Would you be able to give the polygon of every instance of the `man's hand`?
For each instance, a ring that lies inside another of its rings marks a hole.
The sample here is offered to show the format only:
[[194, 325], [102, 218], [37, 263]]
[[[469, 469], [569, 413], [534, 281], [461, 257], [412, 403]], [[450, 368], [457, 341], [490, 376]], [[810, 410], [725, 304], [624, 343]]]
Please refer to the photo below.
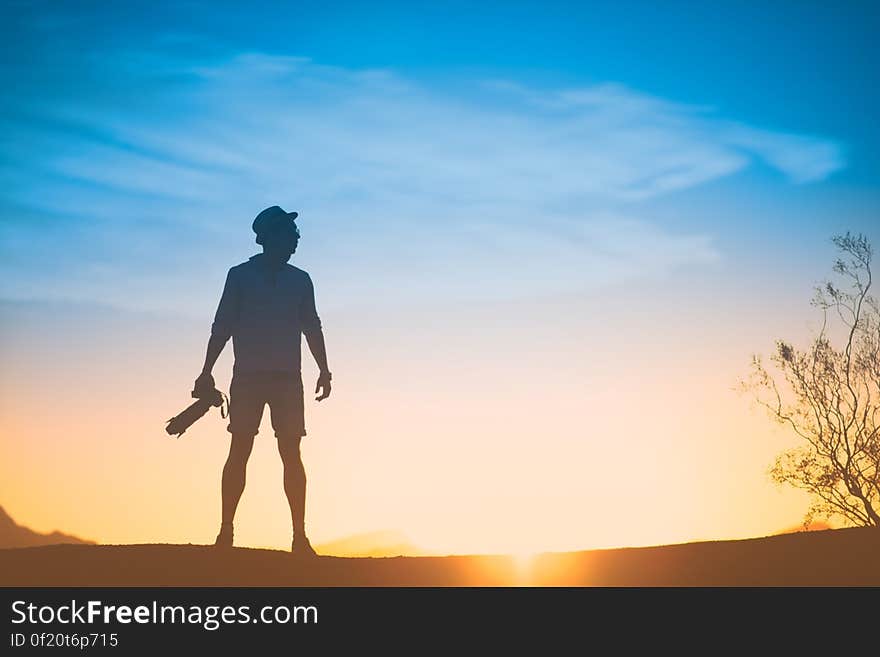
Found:
[[193, 394], [198, 397], [209, 395], [215, 388], [215, 382], [211, 373], [209, 372], [202, 372], [195, 381], [193, 387]]
[[320, 401], [330, 396], [331, 390], [331, 376], [330, 372], [320, 372], [315, 389], [315, 393], [321, 393], [316, 399], [316, 401]]

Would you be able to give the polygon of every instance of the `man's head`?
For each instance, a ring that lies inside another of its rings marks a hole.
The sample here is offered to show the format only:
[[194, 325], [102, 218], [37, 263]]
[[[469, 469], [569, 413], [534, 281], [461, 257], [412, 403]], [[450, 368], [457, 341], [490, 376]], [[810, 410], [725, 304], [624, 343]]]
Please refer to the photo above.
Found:
[[295, 223], [298, 212], [286, 212], [278, 206], [272, 206], [260, 212], [254, 220], [252, 227], [256, 235], [256, 242], [262, 246], [265, 254], [287, 261], [296, 250], [300, 236], [299, 231]]

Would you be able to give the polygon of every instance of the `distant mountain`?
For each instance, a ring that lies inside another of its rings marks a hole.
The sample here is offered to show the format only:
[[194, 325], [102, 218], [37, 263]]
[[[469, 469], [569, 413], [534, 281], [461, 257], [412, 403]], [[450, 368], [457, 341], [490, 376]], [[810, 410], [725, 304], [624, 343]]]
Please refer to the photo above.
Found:
[[417, 556], [426, 555], [425, 551], [411, 543], [405, 535], [392, 531], [377, 531], [350, 536], [324, 543], [315, 547], [319, 554], [330, 556], [349, 557], [383, 557], [406, 556]]
[[46, 534], [36, 532], [26, 527], [18, 525], [6, 512], [1, 506], [0, 509], [0, 548], [12, 548], [41, 546], [57, 544], [94, 544], [94, 542], [85, 540], [56, 531]]

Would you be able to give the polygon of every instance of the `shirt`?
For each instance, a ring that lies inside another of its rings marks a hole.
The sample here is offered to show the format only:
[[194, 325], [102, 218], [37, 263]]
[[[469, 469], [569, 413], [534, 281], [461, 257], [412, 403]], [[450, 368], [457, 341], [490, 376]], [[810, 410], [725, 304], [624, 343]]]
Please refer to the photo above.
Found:
[[233, 339], [234, 361], [233, 373], [256, 372], [282, 372], [299, 374], [301, 370], [301, 334], [309, 334], [321, 331], [321, 322], [316, 310], [313, 282], [305, 271], [286, 263], [279, 270], [269, 267], [263, 255], [259, 254], [229, 270], [212, 326], [212, 334]]

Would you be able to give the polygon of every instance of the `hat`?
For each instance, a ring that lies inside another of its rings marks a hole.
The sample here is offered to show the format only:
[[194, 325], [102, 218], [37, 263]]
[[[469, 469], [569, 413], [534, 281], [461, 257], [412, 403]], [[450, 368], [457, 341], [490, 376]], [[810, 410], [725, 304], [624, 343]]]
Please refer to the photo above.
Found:
[[283, 229], [290, 230], [298, 235], [298, 230], [294, 221], [298, 217], [298, 212], [286, 212], [278, 206], [272, 206], [265, 209], [258, 214], [254, 220], [252, 228], [256, 235], [256, 244], [264, 244], [264, 237], [269, 234], [279, 232]]

